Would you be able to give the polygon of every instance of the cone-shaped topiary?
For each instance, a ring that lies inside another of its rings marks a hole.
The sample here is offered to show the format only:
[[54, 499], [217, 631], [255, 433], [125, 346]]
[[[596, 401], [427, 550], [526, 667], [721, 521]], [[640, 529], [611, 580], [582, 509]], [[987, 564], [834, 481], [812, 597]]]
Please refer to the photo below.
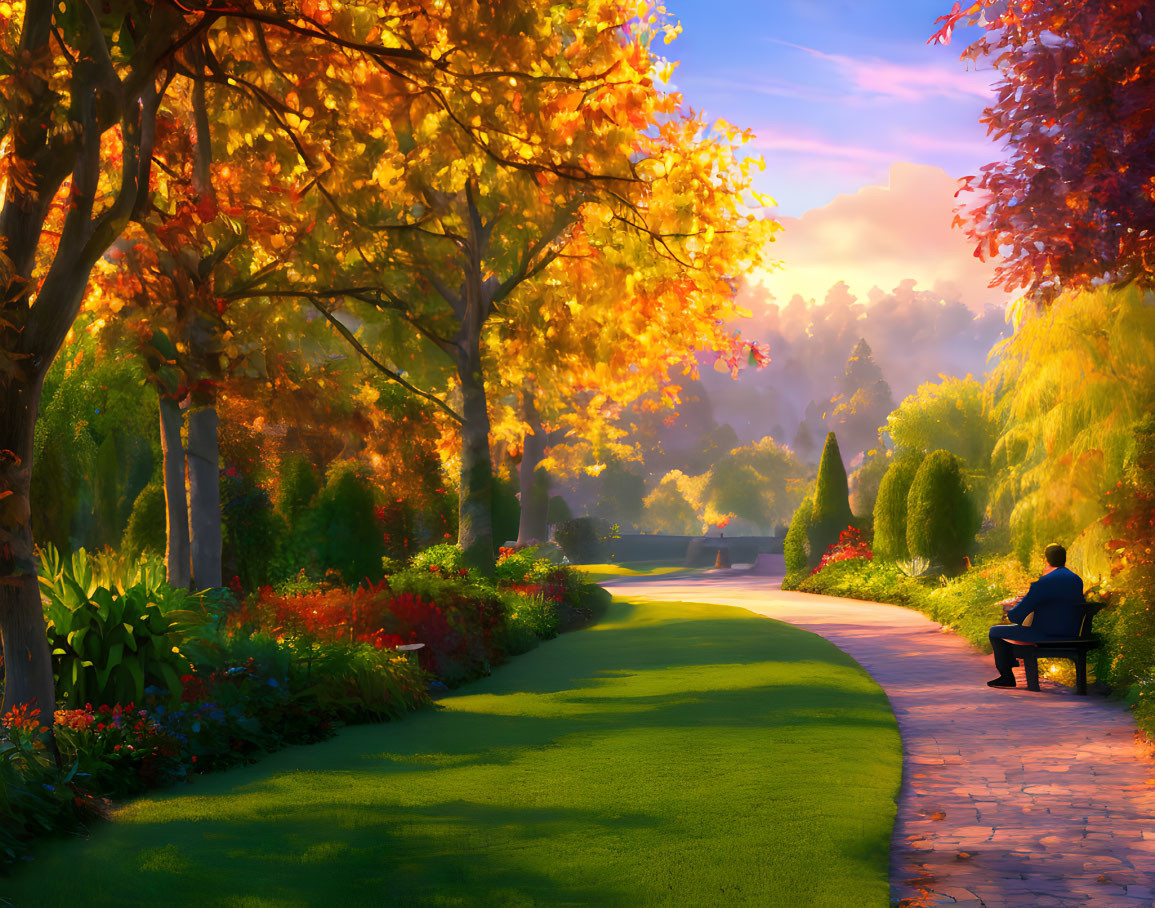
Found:
[[810, 561], [812, 567], [817, 564], [828, 547], [837, 541], [841, 532], [851, 525], [853, 518], [849, 503], [848, 482], [835, 434], [831, 431], [827, 436], [818, 471], [810, 533]]
[[876, 558], [891, 560], [900, 560], [910, 557], [906, 539], [907, 529], [907, 501], [910, 489], [923, 457], [912, 455], [898, 458], [888, 467], [879, 486], [874, 508], [874, 533], [873, 550]]
[[918, 469], [907, 497], [907, 546], [911, 554], [927, 558], [953, 573], [962, 569], [964, 557], [970, 549], [979, 526], [978, 515], [967, 492], [961, 460], [944, 450], [938, 450], [929, 455]]
[[802, 501], [793, 515], [783, 543], [785, 566], [788, 573], [807, 571], [811, 567], [809, 559], [809, 533], [813, 509], [813, 500], [808, 497]]

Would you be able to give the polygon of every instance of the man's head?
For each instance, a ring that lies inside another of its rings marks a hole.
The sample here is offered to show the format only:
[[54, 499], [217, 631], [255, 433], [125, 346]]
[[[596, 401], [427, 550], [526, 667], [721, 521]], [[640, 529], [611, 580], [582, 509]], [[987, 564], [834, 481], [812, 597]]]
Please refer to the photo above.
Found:
[[1064, 567], [1066, 560], [1066, 549], [1060, 545], [1052, 543], [1046, 547], [1044, 554], [1047, 564], [1053, 568]]

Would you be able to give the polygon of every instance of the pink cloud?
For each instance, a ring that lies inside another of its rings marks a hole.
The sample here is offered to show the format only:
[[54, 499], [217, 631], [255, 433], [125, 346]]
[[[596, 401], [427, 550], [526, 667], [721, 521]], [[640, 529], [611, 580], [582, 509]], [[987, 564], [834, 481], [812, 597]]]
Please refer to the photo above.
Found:
[[805, 299], [823, 300], [829, 288], [841, 279], [862, 299], [875, 287], [888, 291], [910, 278], [923, 288], [935, 288], [980, 312], [988, 305], [1005, 306], [1009, 295], [988, 287], [994, 267], [973, 257], [973, 247], [960, 230], [952, 229], [957, 182], [939, 167], [897, 162], [890, 169], [889, 186], [868, 186], [852, 194], [840, 195], [827, 205], [806, 212], [801, 218], [781, 218], [784, 228], [773, 248], [773, 257], [783, 262], [784, 268], [760, 276], [759, 281], [783, 304], [797, 293]]
[[859, 91], [905, 101], [921, 101], [936, 97], [976, 97], [986, 101], [992, 101], [991, 81], [993, 71], [984, 74], [959, 70], [953, 60], [950, 65], [898, 63], [873, 57], [858, 58], [820, 51], [806, 46], [784, 42], [776, 42], [801, 50], [812, 56], [832, 63]]

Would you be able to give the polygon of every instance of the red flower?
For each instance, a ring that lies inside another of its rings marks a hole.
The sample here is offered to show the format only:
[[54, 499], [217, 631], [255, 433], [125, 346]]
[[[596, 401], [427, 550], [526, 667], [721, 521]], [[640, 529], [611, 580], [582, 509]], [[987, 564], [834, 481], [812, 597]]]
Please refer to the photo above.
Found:
[[834, 562], [855, 559], [873, 560], [873, 553], [868, 544], [862, 540], [860, 531], [856, 528], [849, 526], [841, 532], [837, 543], [831, 545], [823, 555], [818, 565], [811, 571], [812, 575], [817, 573], [829, 564]]

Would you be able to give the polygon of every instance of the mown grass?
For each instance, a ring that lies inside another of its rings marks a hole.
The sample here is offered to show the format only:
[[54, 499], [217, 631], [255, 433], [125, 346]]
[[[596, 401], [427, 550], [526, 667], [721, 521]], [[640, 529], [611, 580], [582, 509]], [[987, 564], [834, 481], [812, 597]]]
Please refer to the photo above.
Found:
[[598, 627], [564, 636], [440, 702], [445, 708], [416, 714], [400, 723], [346, 729], [332, 742], [282, 751], [257, 765], [196, 780], [195, 785], [133, 801], [85, 840], [47, 841], [33, 863], [0, 884], [15, 906], [84, 905], [246, 906], [391, 905], [421, 906], [638, 905], [880, 906], [887, 904], [888, 847], [901, 771], [899, 734], [883, 693], [851, 659], [819, 637], [735, 608], [681, 603], [617, 602]]
[[658, 576], [688, 570], [683, 565], [671, 565], [666, 562], [623, 562], [621, 563], [604, 563], [575, 565], [575, 567], [587, 575], [591, 582], [597, 583], [607, 579], [630, 577]]

